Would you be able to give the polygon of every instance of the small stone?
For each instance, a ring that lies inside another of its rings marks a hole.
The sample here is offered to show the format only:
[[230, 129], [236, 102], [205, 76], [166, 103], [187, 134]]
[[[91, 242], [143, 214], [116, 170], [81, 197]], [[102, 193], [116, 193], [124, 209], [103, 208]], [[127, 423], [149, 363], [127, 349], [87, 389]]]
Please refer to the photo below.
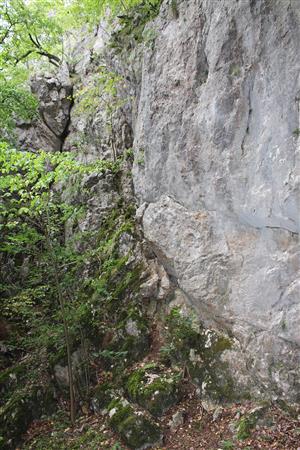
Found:
[[112, 418], [117, 411], [117, 410], [118, 409], [114, 408], [110, 410], [109, 413], [109, 417]]
[[224, 409], [220, 406], [216, 408], [213, 414], [213, 421], [216, 421], [222, 414], [223, 410]]
[[183, 411], [177, 411], [172, 417], [168, 424], [170, 427], [172, 431], [179, 427], [179, 426], [183, 424], [184, 420], [184, 415]]
[[215, 410], [218, 406], [219, 405], [217, 405], [213, 402], [209, 400], [203, 400], [202, 403], [203, 408], [208, 412], [211, 412]]
[[136, 211], [135, 217], [137, 221], [137, 222], [141, 222], [145, 211], [148, 205], [145, 201]]
[[125, 327], [127, 334], [131, 336], [138, 337], [140, 334], [140, 330], [138, 329], [137, 322], [132, 320], [133, 319], [128, 319], [128, 320]]

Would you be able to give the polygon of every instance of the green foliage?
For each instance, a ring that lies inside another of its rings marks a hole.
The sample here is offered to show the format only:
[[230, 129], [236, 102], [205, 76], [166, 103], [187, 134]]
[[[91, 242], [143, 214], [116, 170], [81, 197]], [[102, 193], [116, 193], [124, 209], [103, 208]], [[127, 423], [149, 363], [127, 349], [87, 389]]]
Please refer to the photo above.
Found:
[[[2, 200], [0, 207], [0, 235], [1, 261], [0, 278], [3, 316], [13, 325], [10, 340], [22, 353], [29, 352], [36, 363], [49, 365], [50, 369], [56, 364], [66, 365], [66, 342], [65, 325], [67, 326], [71, 352], [86, 345], [88, 349], [83, 369], [88, 374], [91, 369], [90, 362], [94, 360], [115, 373], [148, 349], [148, 325], [141, 315], [133, 297], [139, 284], [140, 268], [128, 262], [130, 255], [120, 255], [118, 249], [120, 236], [134, 233], [134, 223], [132, 219], [134, 208], [119, 202], [119, 206], [107, 213], [98, 231], [83, 233], [78, 228], [78, 221], [86, 215], [85, 207], [88, 194], [84, 189], [83, 178], [88, 174], [96, 174], [104, 171], [115, 177], [117, 183], [121, 162], [101, 161], [85, 165], [81, 164], [70, 153], [20, 152], [3, 143], [0, 147], [0, 193]], [[80, 397], [87, 394], [89, 374], [84, 381], [82, 376], [75, 376]], [[113, 328], [115, 332], [112, 341], [99, 351], [100, 338]], [[139, 336], [130, 336], [126, 330], [128, 320], [136, 320]], [[72, 233], [66, 235], [66, 225], [72, 223]], [[127, 304], [127, 294], [130, 290], [131, 308]], [[62, 296], [64, 300], [63, 309], [58, 301]], [[74, 188], [69, 192], [70, 179]], [[45, 360], [40, 358], [41, 353], [45, 355]], [[98, 349], [90, 348], [95, 344]]]
[[251, 436], [251, 430], [254, 429], [259, 419], [263, 417], [267, 411], [269, 407], [269, 402], [263, 402], [259, 407], [255, 408], [246, 414], [241, 417], [236, 423], [237, 439], [244, 440]]
[[29, 1], [19, 0], [8, 0], [0, 2], [1, 28], [0, 43], [1, 41], [0, 57], [1, 65], [4, 63], [12, 65], [24, 61], [29, 58], [43, 57], [47, 57], [52, 64], [58, 65], [60, 58], [52, 52], [60, 44], [60, 37], [63, 33], [62, 23], [57, 18], [55, 12], [55, 8], [64, 9], [64, 3], [59, 0], [54, 2], [49, 0], [33, 0]]
[[[72, 40], [78, 43], [78, 35], [84, 36], [87, 25], [92, 29], [109, 12], [109, 21], [114, 27], [116, 15], [121, 25], [121, 29], [113, 35], [113, 45], [117, 47], [130, 35], [137, 43], [143, 40], [142, 34], [146, 23], [157, 15], [161, 0], [71, 0], [67, 2], [60, 0], [1, 0], [0, 5], [0, 15], [1, 19], [0, 40], [0, 140], [12, 140], [11, 133], [17, 119], [30, 120], [35, 116], [37, 108], [37, 102], [35, 98], [30, 92], [28, 84], [29, 75], [43, 67], [48, 71], [51, 66], [58, 67], [65, 61], [72, 75], [75, 65]], [[115, 111], [124, 104], [124, 99], [121, 103], [116, 94], [116, 88], [124, 82], [118, 75], [103, 67], [88, 86], [79, 91], [81, 110], [92, 111], [101, 98], [107, 106], [108, 127], [113, 128], [112, 117]], [[155, 36], [150, 30], [145, 38], [148, 43], [154, 42]]]
[[69, 3], [67, 8], [70, 15], [78, 21], [72, 23], [78, 26], [78, 23], [83, 24], [89, 24], [93, 25], [98, 24], [100, 18], [104, 16], [109, 9], [110, 13], [110, 19], [113, 20], [116, 16], [121, 14], [123, 15], [129, 12], [133, 8], [140, 4], [144, 4], [150, 7], [151, 2], [154, 6], [157, 2], [157, 0], [149, 1], [151, 0], [85, 0], [84, 2], [79, 0], [74, 0]]
[[248, 438], [250, 436], [251, 430], [255, 425], [256, 421], [255, 422], [253, 421], [249, 418], [245, 416], [241, 418], [237, 424], [237, 438], [240, 440], [244, 440]]
[[112, 37], [111, 46], [118, 51], [122, 51], [122, 49], [129, 50], [135, 45], [144, 41], [148, 44], [152, 42], [156, 37], [153, 31], [148, 31], [145, 35], [144, 33], [145, 27], [147, 23], [155, 18], [159, 12], [160, 7], [162, 0], [144, 0], [142, 1], [135, 1], [131, 3], [119, 17], [120, 24], [121, 26], [119, 30], [113, 33]]
[[[0, 227], [1, 233], [0, 250], [8, 254], [16, 254], [25, 252], [28, 256], [38, 243], [42, 243], [45, 239], [45, 233], [49, 232], [55, 243], [62, 238], [61, 234], [66, 220], [75, 219], [82, 209], [75, 205], [71, 205], [64, 202], [60, 193], [56, 190], [49, 191], [53, 184], [64, 183], [72, 176], [74, 182], [85, 174], [94, 171], [101, 172], [105, 170], [118, 171], [118, 162], [100, 161], [87, 165], [82, 165], [76, 161], [74, 155], [67, 153], [47, 153], [42, 151], [38, 153], [21, 152], [9, 147], [6, 143], [0, 143], [0, 192], [2, 200], [0, 207], [1, 222]], [[47, 222], [51, 218], [51, 229], [49, 229]]]
[[6, 80], [0, 76], [0, 139], [4, 139], [8, 137], [15, 125], [15, 121], [18, 119], [28, 120], [32, 120], [35, 116], [37, 112], [37, 99], [25, 88], [21, 87], [17, 84], [17, 80]]
[[148, 20], [158, 12], [159, 0], [87, 0], [83, 1], [73, 0], [66, 2], [62, 0], [1, 0], [0, 5], [1, 26], [0, 35], [0, 65], [21, 63], [27, 60], [46, 58], [49, 63], [58, 66], [67, 56], [64, 52], [64, 41], [68, 33], [88, 24], [92, 26], [99, 24], [101, 18], [107, 15], [107, 11], [110, 10], [110, 19], [113, 20], [116, 16], [121, 14], [123, 21], [133, 8], [138, 7], [145, 17], [143, 21]]
[[222, 445], [222, 449], [225, 450], [233, 450], [234, 448], [234, 443], [230, 440], [225, 440], [220, 444]]
[[233, 381], [227, 369], [227, 365], [221, 359], [222, 352], [231, 347], [231, 341], [226, 337], [212, 330], [204, 328], [199, 322], [194, 314], [190, 312], [188, 314], [179, 308], [174, 308], [166, 318], [167, 331], [166, 344], [160, 351], [162, 360], [168, 364], [181, 365], [187, 373], [195, 382], [201, 386], [204, 394], [208, 393], [212, 397], [218, 400], [231, 399], [233, 395], [234, 386]]
[[[98, 261], [99, 252], [94, 249], [95, 236], [76, 231], [77, 222], [85, 213], [85, 196], [84, 189], [79, 189], [86, 174], [107, 171], [117, 175], [121, 162], [101, 161], [82, 166], [70, 153], [21, 152], [9, 147], [8, 143], [1, 143], [0, 148], [0, 236], [1, 261], [0, 272], [0, 289], [2, 298], [1, 313], [14, 327], [11, 335], [12, 343], [24, 351], [39, 352], [43, 350], [50, 353], [49, 362], [54, 364], [65, 356], [65, 333], [63, 325], [64, 319], [69, 328], [72, 348], [80, 343], [82, 336], [82, 328], [93, 316], [93, 309], [86, 297], [86, 287], [81, 281], [79, 276], [88, 262]], [[67, 189], [62, 189], [70, 179], [77, 188], [77, 194], [69, 195]], [[107, 283], [114, 269], [112, 261], [106, 263], [106, 279]], [[72, 222], [73, 233], [72, 237], [66, 238], [66, 224]], [[65, 299], [64, 309], [59, 308], [58, 298], [63, 295]], [[113, 259], [117, 255], [111, 250], [115, 243], [111, 242], [109, 246]], [[119, 233], [123, 230], [129, 230], [129, 226], [120, 226]], [[107, 241], [101, 241], [101, 249], [105, 247]], [[97, 274], [91, 272], [91, 279]], [[116, 233], [115, 239], [121, 234]]]

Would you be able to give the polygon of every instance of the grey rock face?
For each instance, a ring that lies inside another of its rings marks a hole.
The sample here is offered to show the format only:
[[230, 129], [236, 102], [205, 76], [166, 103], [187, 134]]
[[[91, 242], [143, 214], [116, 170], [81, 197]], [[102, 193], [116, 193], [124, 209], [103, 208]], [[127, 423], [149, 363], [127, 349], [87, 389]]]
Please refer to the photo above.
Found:
[[300, 336], [299, 219], [299, 179], [300, 23], [300, 4], [294, 2], [258, 0], [230, 1], [189, 0], [178, 4], [179, 18], [171, 17], [167, 1], [163, 6], [160, 16], [152, 26], [157, 33], [154, 49], [145, 50], [139, 108], [135, 128], [135, 152], [134, 181], [135, 191], [140, 203], [149, 203], [142, 218], [145, 235], [169, 274], [176, 279], [180, 288], [205, 321], [232, 333], [239, 343], [239, 352], [227, 352], [228, 363], [246, 384], [250, 381], [255, 388], [292, 398], [300, 398], [300, 386], [298, 377]]
[[87, 211], [85, 216], [79, 223], [79, 229], [82, 231], [94, 231], [99, 229], [103, 220], [112, 209], [116, 206], [117, 202], [120, 198], [115, 185], [113, 175], [109, 173], [105, 174], [101, 173], [97, 173], [87, 176], [83, 181], [83, 188], [87, 189], [89, 193], [89, 197], [86, 203]]
[[39, 101], [39, 119], [32, 123], [20, 122], [17, 128], [19, 144], [24, 148], [30, 148], [36, 150], [41, 149], [49, 151], [60, 151], [68, 134], [68, 130], [70, 121], [70, 113], [73, 102], [72, 97], [73, 87], [66, 68], [62, 68], [59, 73], [54, 76], [50, 75], [35, 76], [31, 81], [31, 87], [32, 91], [37, 97]]
[[[121, 61], [108, 46], [110, 36], [109, 27], [105, 24], [99, 27], [96, 37], [90, 34], [87, 40], [80, 43], [80, 50], [84, 57], [80, 64], [76, 66], [78, 77], [74, 87], [74, 105], [71, 116], [70, 133], [66, 139], [64, 148], [81, 154], [81, 159], [85, 161], [92, 161], [100, 158], [109, 159], [114, 159], [122, 154], [124, 150], [132, 147], [131, 106], [131, 98], [133, 94], [126, 80], [129, 70], [127, 66], [128, 62]], [[113, 80], [115, 92], [107, 87], [105, 80]], [[89, 50], [87, 55], [87, 46]]]

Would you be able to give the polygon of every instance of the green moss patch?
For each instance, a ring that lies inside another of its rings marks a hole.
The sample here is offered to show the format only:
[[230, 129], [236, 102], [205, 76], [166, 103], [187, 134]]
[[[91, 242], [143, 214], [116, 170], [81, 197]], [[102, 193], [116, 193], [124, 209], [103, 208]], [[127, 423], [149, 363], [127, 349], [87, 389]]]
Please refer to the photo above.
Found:
[[129, 404], [127, 400], [118, 398], [120, 399], [114, 399], [110, 404], [108, 408], [109, 412], [109, 421], [111, 426], [120, 436], [125, 443], [131, 448], [136, 450], [144, 448], [149, 448], [161, 441], [161, 432], [158, 426], [143, 413], [140, 411], [135, 411], [131, 405]]
[[149, 411], [152, 415], [156, 417], [160, 416], [170, 408], [170, 407], [178, 402], [180, 395], [179, 382], [180, 384], [180, 377], [178, 373], [171, 372], [163, 372], [159, 366], [151, 366], [137, 369], [130, 375], [126, 385], [126, 390], [130, 399]]
[[162, 0], [153, 0], [151, 1], [145, 0], [134, 6], [119, 18], [120, 24], [120, 29], [112, 34], [112, 37], [110, 45], [118, 52], [125, 50], [127, 51], [135, 45], [141, 43], [145, 39], [144, 30], [147, 23], [155, 18], [158, 14]]
[[236, 425], [236, 429], [237, 431], [236, 436], [238, 440], [244, 440], [251, 436], [251, 431], [256, 425], [259, 419], [263, 417], [269, 408], [270, 405], [267, 403], [261, 405], [254, 408], [245, 415], [240, 418]]
[[213, 330], [204, 328], [197, 319], [196, 315], [183, 313], [179, 308], [174, 308], [166, 319], [166, 344], [161, 350], [161, 359], [166, 364], [180, 366], [184, 367], [192, 379], [201, 387], [203, 396], [205, 393], [216, 400], [230, 400], [235, 397], [234, 388], [234, 383], [228, 371], [226, 363], [222, 361], [221, 356], [224, 351], [231, 348], [231, 342], [229, 338]]

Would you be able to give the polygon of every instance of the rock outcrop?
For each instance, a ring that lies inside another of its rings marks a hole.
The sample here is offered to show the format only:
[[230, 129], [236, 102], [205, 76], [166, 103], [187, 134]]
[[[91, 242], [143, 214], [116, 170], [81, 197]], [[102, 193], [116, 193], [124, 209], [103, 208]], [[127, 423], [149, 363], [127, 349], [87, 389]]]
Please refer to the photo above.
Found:
[[62, 67], [59, 73], [54, 75], [53, 74], [36, 76], [31, 80], [31, 90], [37, 97], [39, 101], [39, 118], [32, 123], [23, 122], [19, 122], [17, 127], [19, 144], [23, 148], [30, 148], [36, 150], [42, 149], [49, 151], [63, 151], [64, 142], [69, 133], [70, 118], [71, 110], [73, 103], [73, 85], [70, 79], [67, 67]]
[[155, 23], [150, 25], [156, 34], [155, 44], [144, 52], [141, 92], [135, 132], [135, 147], [134, 186], [139, 202], [148, 204], [143, 219], [145, 236], [153, 247], [159, 259], [203, 320], [230, 333], [237, 341], [236, 349], [228, 352], [228, 361], [238, 380], [255, 388], [258, 393], [263, 390], [299, 400], [300, 387], [298, 374], [300, 337], [299, 268], [299, 186], [300, 8], [297, 2], [259, 0], [225, 1], [188, 0], [176, 2], [177, 15], [172, 12], [171, 2], [165, 2]]
[[[233, 345], [222, 355], [241, 389], [299, 400], [300, 390], [298, 371], [300, 360], [299, 196], [300, 82], [300, 6], [298, 2], [277, 0], [185, 0], [166, 0], [162, 4], [159, 16], [145, 27], [144, 43], [115, 51], [105, 45], [112, 36], [102, 37], [100, 28], [89, 51], [82, 51], [84, 61], [76, 66], [79, 72], [74, 87], [66, 75], [35, 80], [32, 85], [41, 102], [41, 119], [35, 124], [19, 125], [20, 143], [26, 147], [75, 151], [88, 160], [116, 157], [134, 146], [133, 178], [135, 195], [140, 206], [137, 216], [148, 242], [148, 273], [141, 287], [141, 299], [161, 302], [173, 294], [175, 304], [185, 302], [192, 305], [205, 325], [229, 334]], [[81, 225], [82, 229], [97, 229], [104, 211], [117, 205], [119, 197], [106, 177], [86, 180], [86, 187], [92, 191], [87, 218]], [[99, 101], [93, 103], [93, 110], [86, 114], [83, 105], [85, 89], [100, 68], [105, 66], [106, 74], [117, 73], [122, 78], [112, 95], [103, 83]], [[120, 182], [124, 196], [132, 196], [128, 178]], [[114, 104], [113, 111], [106, 107]]]

